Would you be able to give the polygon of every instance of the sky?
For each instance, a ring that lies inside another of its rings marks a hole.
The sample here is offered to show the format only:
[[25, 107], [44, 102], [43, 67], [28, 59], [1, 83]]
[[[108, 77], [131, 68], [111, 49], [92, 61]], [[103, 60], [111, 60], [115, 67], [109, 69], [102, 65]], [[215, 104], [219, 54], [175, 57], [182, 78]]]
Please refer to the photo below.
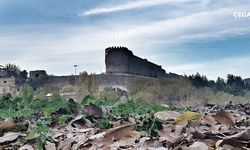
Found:
[[132, 50], [135, 55], [149, 60], [160, 65], [168, 72], [189, 75], [199, 73], [205, 75], [210, 79], [215, 79], [219, 76], [225, 78], [227, 74], [241, 75], [244, 79], [250, 77], [250, 0], [71, 0], [0, 0], [0, 64], [13, 63], [28, 71], [32, 70], [45, 69], [48, 74], [59, 75], [69, 75], [74, 73], [74, 64], [78, 64], [77, 72], [86, 71], [90, 73], [96, 73], [105, 72], [104, 49], [110, 46], [125, 46]]

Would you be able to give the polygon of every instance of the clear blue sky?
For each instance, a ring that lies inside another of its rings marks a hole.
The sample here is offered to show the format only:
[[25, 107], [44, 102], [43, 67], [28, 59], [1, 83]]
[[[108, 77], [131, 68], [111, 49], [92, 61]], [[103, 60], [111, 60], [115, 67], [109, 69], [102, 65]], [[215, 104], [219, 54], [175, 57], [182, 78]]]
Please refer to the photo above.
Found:
[[209, 79], [215, 79], [219, 76], [224, 77], [229, 73], [242, 76], [243, 78], [250, 77], [250, 17], [235, 17], [234, 12], [250, 12], [250, 0], [101, 0], [0, 0], [0, 48], [1, 58], [0, 64], [13, 63], [18, 65], [23, 69], [31, 70], [38, 69], [46, 69], [49, 74], [62, 75], [72, 74], [74, 71], [73, 65], [78, 64], [78, 71], [83, 71], [99, 73], [105, 71], [104, 56], [104, 49], [108, 46], [117, 45], [126, 46], [134, 52], [134, 54], [161, 65], [168, 72], [174, 72], [180, 74], [194, 74], [197, 72], [208, 76]]

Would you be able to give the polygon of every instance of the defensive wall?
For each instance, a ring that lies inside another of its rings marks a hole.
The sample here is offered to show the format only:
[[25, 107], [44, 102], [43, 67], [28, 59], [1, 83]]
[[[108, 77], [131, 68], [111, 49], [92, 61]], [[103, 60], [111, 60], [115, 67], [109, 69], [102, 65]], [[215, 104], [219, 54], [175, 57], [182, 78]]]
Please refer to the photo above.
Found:
[[145, 76], [155, 78], [161, 78], [166, 77], [166, 73], [164, 69], [160, 66], [148, 61], [147, 59], [143, 59], [139, 57], [134, 55], [132, 51], [125, 47], [109, 47], [105, 49], [105, 57], [106, 73], [109, 74], [114, 74], [119, 73], [137, 75]]

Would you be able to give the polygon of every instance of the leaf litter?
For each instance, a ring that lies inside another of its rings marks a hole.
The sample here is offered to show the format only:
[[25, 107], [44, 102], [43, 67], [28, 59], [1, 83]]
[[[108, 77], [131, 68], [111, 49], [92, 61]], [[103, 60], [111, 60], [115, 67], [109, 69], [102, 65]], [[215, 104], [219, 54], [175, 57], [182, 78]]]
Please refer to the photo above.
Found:
[[[166, 150], [213, 150], [236, 149], [241, 149], [245, 150], [250, 149], [250, 142], [249, 111], [244, 108], [244, 105], [239, 104], [217, 105], [211, 105], [195, 107], [188, 111], [178, 111], [174, 109], [167, 109], [160, 111], [147, 111], [138, 113], [134, 112], [130, 114], [126, 112], [126, 115], [119, 113], [112, 114], [112, 106], [105, 106], [91, 103], [77, 108], [71, 108], [73, 113], [64, 120], [64, 124], [59, 124], [57, 118], [60, 113], [67, 110], [58, 108], [56, 113], [50, 112], [51, 118], [49, 119], [41, 115], [33, 116], [36, 122], [28, 118], [23, 122], [29, 122], [27, 129], [17, 132], [17, 128], [18, 124], [14, 118], [4, 120], [0, 122], [0, 129], [3, 134], [0, 138], [0, 149], [18, 149], [22, 150], [26, 149], [31, 150], [35, 149], [58, 150], [84, 150], [90, 149], [94, 150], [99, 149], [126, 150], [124, 149], [139, 150], [149, 149]], [[120, 112], [116, 108], [115, 112]], [[102, 122], [103, 126], [98, 126]], [[74, 107], [78, 107], [75, 103]], [[110, 111], [103, 111], [108, 109]], [[56, 119], [50, 119], [54, 117]], [[34, 135], [30, 134], [34, 132]]]

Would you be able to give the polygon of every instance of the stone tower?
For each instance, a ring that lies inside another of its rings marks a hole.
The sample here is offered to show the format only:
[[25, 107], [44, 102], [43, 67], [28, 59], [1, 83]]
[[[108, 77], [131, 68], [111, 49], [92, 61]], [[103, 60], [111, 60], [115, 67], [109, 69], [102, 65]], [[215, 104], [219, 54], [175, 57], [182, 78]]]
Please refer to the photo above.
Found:
[[130, 74], [146, 76], [156, 78], [166, 77], [166, 73], [164, 69], [162, 69], [162, 67], [151, 62], [147, 61], [147, 59], [143, 59], [134, 55], [132, 51], [125, 47], [109, 47], [105, 49], [105, 57], [106, 73], [109, 74], [121, 73], [126, 74]]

